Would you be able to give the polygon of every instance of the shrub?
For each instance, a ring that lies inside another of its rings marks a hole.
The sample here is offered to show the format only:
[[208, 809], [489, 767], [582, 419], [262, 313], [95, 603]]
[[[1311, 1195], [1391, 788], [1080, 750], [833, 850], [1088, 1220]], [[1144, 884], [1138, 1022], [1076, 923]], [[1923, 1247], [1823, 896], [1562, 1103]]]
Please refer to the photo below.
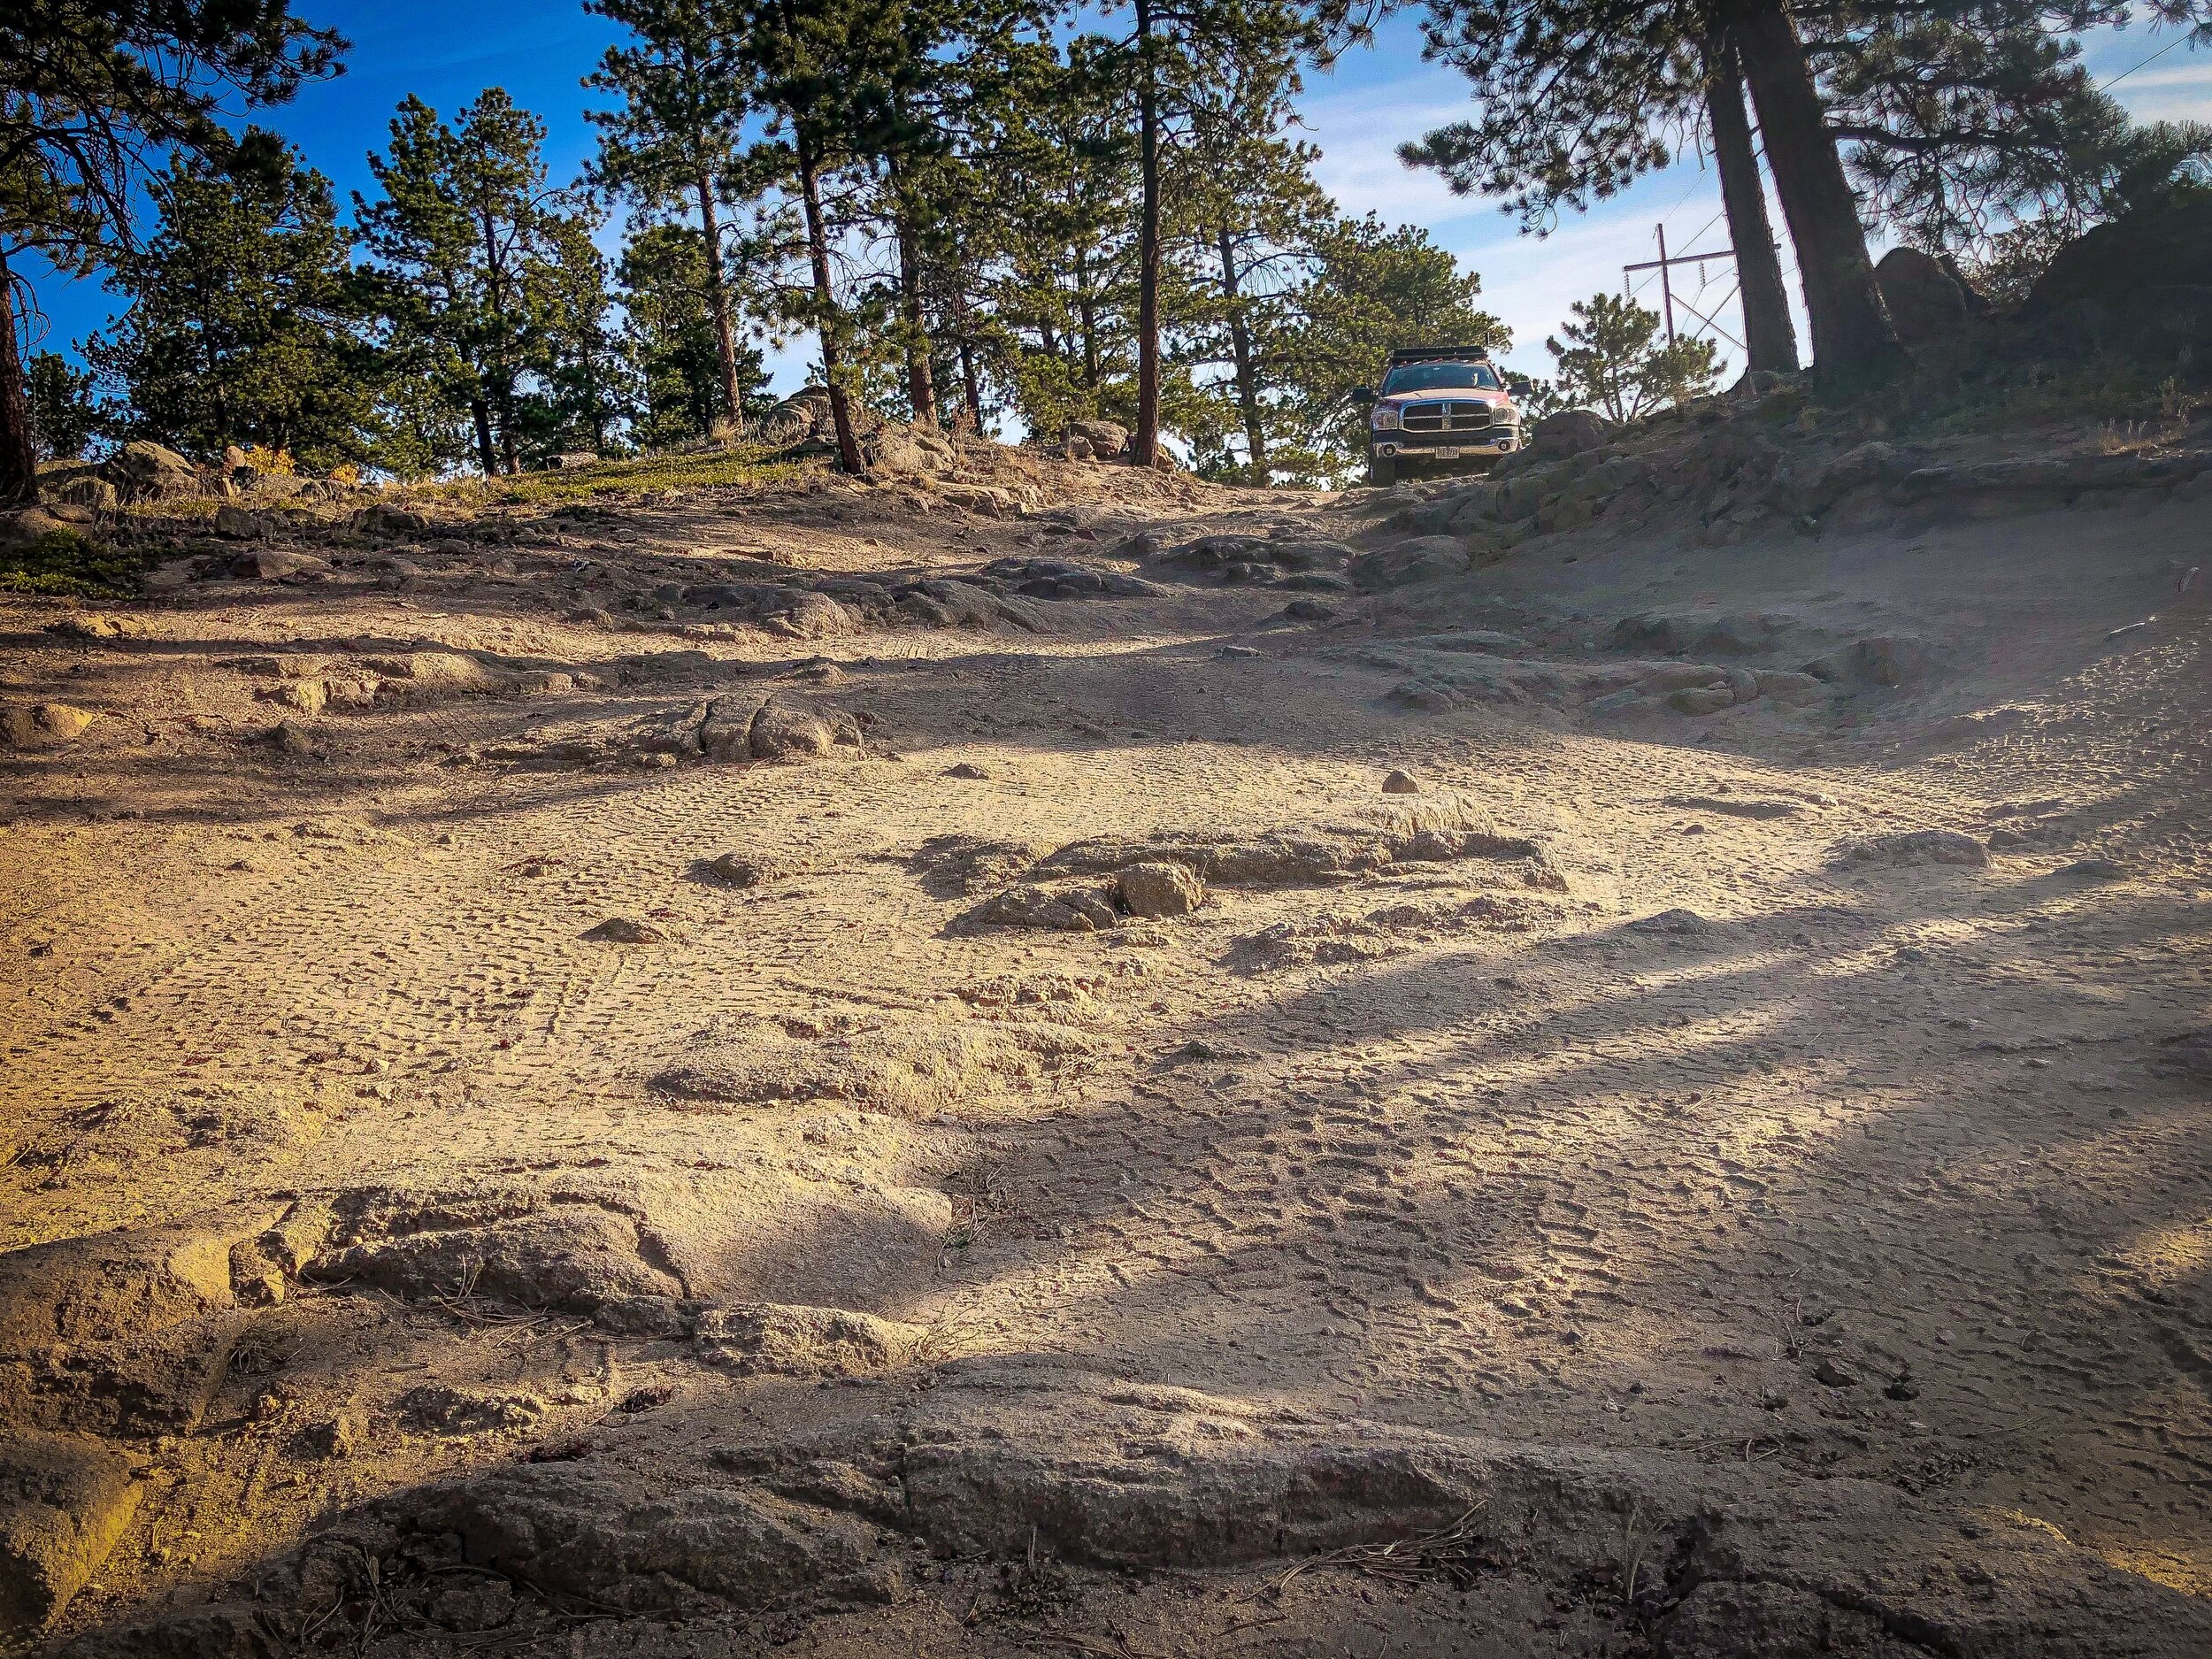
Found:
[[73, 530], [50, 530], [26, 543], [0, 547], [0, 590], [42, 595], [119, 597], [134, 588], [141, 566], [136, 558], [104, 546]]

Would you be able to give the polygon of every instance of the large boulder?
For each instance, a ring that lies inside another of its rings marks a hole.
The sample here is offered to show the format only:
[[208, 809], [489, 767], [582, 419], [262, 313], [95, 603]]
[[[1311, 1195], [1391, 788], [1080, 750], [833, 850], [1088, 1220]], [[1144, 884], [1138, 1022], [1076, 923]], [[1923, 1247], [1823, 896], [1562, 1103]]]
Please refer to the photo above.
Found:
[[863, 440], [863, 454], [872, 472], [885, 478], [918, 478], [930, 476], [950, 466], [956, 457], [950, 442], [937, 427], [925, 423], [904, 424], [887, 421]]
[[1937, 258], [1916, 248], [1898, 247], [1886, 253], [1876, 267], [1876, 280], [1898, 335], [1908, 345], [1919, 346], [1957, 338], [1968, 320], [1969, 310], [1965, 290]]
[[121, 500], [127, 502], [161, 501], [196, 496], [207, 493], [207, 488], [190, 462], [179, 453], [150, 441], [137, 440], [125, 445], [102, 466], [102, 475], [114, 486]]
[[75, 473], [42, 492], [50, 502], [82, 506], [98, 512], [113, 512], [119, 503], [119, 495], [116, 486], [96, 472], [88, 470]]
[[1130, 436], [1129, 429], [1115, 422], [1101, 419], [1076, 419], [1066, 422], [1063, 433], [1063, 442], [1073, 455], [1079, 444], [1090, 458], [1104, 461], [1118, 460], [1125, 454]]
[[1549, 457], [1575, 455], [1601, 446], [1611, 441], [1618, 430], [1615, 424], [1595, 411], [1586, 409], [1559, 411], [1539, 419], [1529, 432], [1532, 450]]
[[856, 719], [843, 710], [780, 692], [749, 710], [741, 695], [715, 698], [697, 729], [698, 749], [710, 760], [803, 761], [827, 756], [841, 746], [864, 754], [864, 739]]
[[2212, 195], [2145, 205], [2091, 229], [2062, 248], [2039, 276], [2020, 310], [2024, 319], [2048, 325], [2085, 349], [2115, 337], [2163, 347], [2212, 342]]

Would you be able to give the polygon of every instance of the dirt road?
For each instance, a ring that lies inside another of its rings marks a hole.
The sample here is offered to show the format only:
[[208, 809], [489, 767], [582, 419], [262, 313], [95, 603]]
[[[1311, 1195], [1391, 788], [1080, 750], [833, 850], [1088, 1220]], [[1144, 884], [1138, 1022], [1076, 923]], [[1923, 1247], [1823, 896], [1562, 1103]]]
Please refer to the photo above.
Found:
[[83, 1652], [680, 1654], [2176, 1654], [2212, 1646], [2212, 966], [2202, 518], [2185, 474], [2049, 511], [1905, 514], [1804, 530], [1566, 525], [1446, 579], [1421, 580], [1423, 492], [1321, 499], [1095, 484], [1006, 518], [849, 485], [706, 492], [580, 516], [493, 515], [271, 581], [169, 567], [142, 604], [0, 602], [9, 704], [92, 713], [73, 741], [22, 714], [0, 779], [0, 1402], [20, 1429], [1, 1591]]

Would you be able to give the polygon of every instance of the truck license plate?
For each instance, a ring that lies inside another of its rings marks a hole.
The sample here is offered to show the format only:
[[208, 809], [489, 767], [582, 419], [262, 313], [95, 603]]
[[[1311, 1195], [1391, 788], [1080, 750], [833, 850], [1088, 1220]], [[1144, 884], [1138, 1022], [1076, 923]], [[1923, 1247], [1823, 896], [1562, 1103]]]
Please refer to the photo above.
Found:
[[1437, 458], [1447, 460], [1461, 458], [1465, 452], [1462, 449], [1455, 447], [1441, 447], [1433, 451]]

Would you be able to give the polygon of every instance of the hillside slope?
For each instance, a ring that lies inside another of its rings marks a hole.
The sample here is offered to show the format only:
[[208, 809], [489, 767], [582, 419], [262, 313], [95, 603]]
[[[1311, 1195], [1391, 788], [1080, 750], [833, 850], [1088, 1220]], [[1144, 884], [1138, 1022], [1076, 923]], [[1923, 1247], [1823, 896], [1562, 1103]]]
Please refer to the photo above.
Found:
[[1301, 497], [1020, 457], [873, 488], [817, 472], [570, 500], [422, 500], [179, 540], [141, 600], [92, 603], [1, 595], [0, 1407], [0, 1614], [73, 1654], [1151, 1654], [2183, 1655], [2212, 1649], [2212, 871], [2206, 843], [2209, 450], [2185, 434], [2021, 454], [1808, 437], [1785, 403], [1722, 407], [1479, 481]]

